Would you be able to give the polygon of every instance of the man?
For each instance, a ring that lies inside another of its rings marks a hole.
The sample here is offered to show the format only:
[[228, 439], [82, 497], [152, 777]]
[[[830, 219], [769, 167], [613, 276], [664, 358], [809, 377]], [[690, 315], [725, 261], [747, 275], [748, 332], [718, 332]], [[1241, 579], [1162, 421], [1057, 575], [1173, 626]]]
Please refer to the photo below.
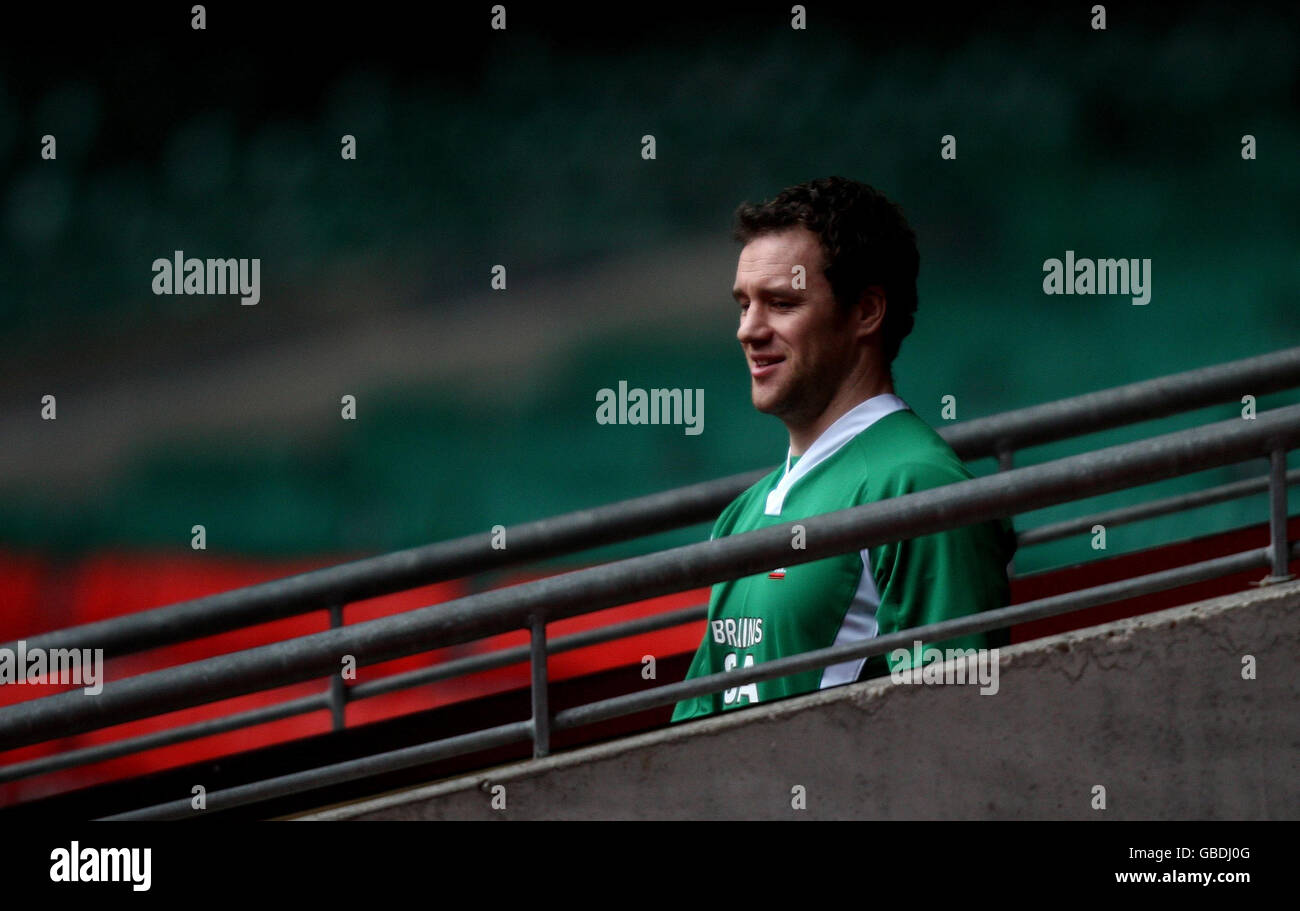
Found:
[[[914, 235], [898, 207], [868, 185], [835, 176], [788, 188], [764, 205], [742, 205], [736, 212], [735, 239], [742, 243], [733, 292], [741, 313], [737, 336], [749, 365], [752, 403], [761, 412], [779, 417], [789, 432], [789, 451], [781, 465], [730, 504], [715, 523], [712, 538], [744, 532], [972, 478], [950, 447], [894, 393], [891, 364], [913, 326], [919, 258]], [[1003, 519], [767, 572], [713, 586], [706, 633], [686, 676], [694, 678], [846, 642], [866, 639], [1008, 604], [1007, 566], [1016, 546], [1009, 521]], [[889, 656], [862, 659], [678, 702], [672, 718], [678, 721], [878, 676], [910, 661]], [[1007, 644], [1002, 631], [925, 644], [943, 648], [991, 648]]]

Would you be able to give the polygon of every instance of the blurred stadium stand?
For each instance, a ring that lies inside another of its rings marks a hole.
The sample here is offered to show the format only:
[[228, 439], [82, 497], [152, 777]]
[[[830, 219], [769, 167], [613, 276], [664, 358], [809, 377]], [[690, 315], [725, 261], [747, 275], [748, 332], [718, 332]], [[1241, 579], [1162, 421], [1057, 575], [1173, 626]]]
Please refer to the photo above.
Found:
[[[470, 72], [426, 75], [384, 60], [330, 64], [324, 85], [284, 73], [278, 109], [265, 97], [253, 53], [226, 64], [226, 84], [171, 85], [166, 58], [142, 57], [133, 79], [158, 86], [149, 111], [79, 73], [36, 81], [0, 74], [3, 231], [14, 256], [0, 257], [0, 331], [7, 351], [0, 388], [0, 540], [14, 550], [80, 555], [102, 548], [175, 548], [197, 513], [209, 517], [224, 552], [260, 559], [394, 549], [499, 523], [520, 521], [750, 468], [755, 439], [779, 452], [779, 430], [748, 410], [730, 326], [728, 216], [736, 204], [820, 172], [844, 172], [877, 184], [903, 203], [920, 236], [922, 260], [919, 326], [896, 363], [901, 394], [935, 424], [941, 395], [957, 394], [962, 419], [1299, 343], [1294, 295], [1300, 176], [1280, 150], [1300, 144], [1293, 109], [1297, 52], [1286, 22], [1264, 8], [1220, 23], [1210, 9], [1170, 30], [1117, 30], [1096, 48], [1078, 47], [1064, 22], [1041, 25], [1025, 43], [1008, 22], [955, 48], [905, 44], [865, 56], [855, 27], [792, 45], [776, 35], [685, 36], [620, 55], [554, 45], [524, 32], [508, 53], [484, 51]], [[690, 442], [593, 423], [593, 391], [616, 380], [707, 389], [707, 433]], [[1042, 298], [1040, 263], [1068, 248], [1153, 258], [1155, 304], [1139, 309], [1092, 297]], [[151, 295], [149, 263], [179, 248], [197, 255], [261, 256], [265, 289], [258, 307], [232, 307], [230, 298]], [[57, 170], [20, 152], [16, 130], [38, 126], [61, 137]], [[1208, 125], [1247, 124], [1271, 152], [1247, 164]], [[934, 123], [961, 137], [959, 162], [936, 177]], [[32, 404], [51, 391], [61, 395], [59, 426], [32, 429]], [[360, 396], [363, 434], [336, 420], [342, 393]], [[636, 155], [642, 133], [659, 132], [663, 153], [651, 164]], [[1240, 524], [1247, 515], [1228, 504], [1209, 517], [1212, 528]], [[359, 160], [338, 161], [337, 136], [361, 136]], [[509, 292], [487, 292], [488, 269], [509, 265]], [[458, 478], [453, 491], [437, 483], [433, 466]], [[1148, 61], [1141, 80], [1116, 71]], [[1041, 566], [1069, 558], [1048, 546]]]

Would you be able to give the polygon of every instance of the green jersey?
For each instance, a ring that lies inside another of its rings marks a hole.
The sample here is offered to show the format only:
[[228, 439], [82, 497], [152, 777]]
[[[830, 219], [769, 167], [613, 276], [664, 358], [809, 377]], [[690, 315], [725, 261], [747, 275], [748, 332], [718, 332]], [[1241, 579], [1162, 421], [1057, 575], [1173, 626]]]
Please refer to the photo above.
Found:
[[[688, 680], [813, 650], [883, 635], [1007, 605], [1010, 596], [1006, 569], [1016, 547], [1010, 521], [1002, 519], [765, 572], [717, 584], [712, 588], [706, 632], [688, 671]], [[895, 395], [883, 394], [861, 403], [832, 424], [800, 458], [791, 458], [732, 502], [716, 521], [711, 538], [745, 532], [973, 478], [946, 442]], [[878, 655], [869, 660], [861, 659], [678, 702], [671, 720], [678, 721], [848, 683], [910, 664], [910, 660]], [[992, 648], [1007, 644], [1005, 631], [927, 643], [942, 648]]]

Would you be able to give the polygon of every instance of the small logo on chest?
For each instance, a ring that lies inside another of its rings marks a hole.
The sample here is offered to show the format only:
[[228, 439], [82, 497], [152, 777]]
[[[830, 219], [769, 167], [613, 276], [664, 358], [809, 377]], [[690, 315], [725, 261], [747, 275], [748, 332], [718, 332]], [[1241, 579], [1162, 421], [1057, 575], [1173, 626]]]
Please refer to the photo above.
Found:
[[781, 580], [785, 578], [786, 574], [786, 568], [781, 568], [768, 572], [768, 578], [770, 579]]

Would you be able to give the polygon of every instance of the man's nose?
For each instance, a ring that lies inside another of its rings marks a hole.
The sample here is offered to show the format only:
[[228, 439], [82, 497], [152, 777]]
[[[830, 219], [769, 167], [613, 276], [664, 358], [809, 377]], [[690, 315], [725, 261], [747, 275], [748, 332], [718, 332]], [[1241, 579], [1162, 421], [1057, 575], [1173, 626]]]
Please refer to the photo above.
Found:
[[741, 316], [736, 338], [743, 344], [753, 343], [762, 341], [769, 330], [766, 320], [764, 308], [755, 304], [750, 304]]

